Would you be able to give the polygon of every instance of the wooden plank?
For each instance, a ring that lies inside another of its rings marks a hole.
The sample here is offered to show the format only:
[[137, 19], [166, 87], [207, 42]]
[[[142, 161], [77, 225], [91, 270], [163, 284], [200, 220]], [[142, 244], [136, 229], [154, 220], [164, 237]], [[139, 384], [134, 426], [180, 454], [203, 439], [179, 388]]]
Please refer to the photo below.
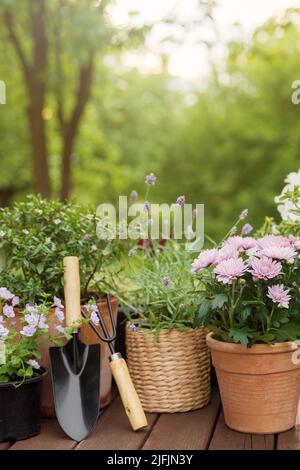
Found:
[[11, 448], [12, 442], [7, 441], [5, 442], [0, 442], [0, 450], [5, 450], [9, 449], [10, 446]]
[[294, 428], [288, 431], [281, 433], [278, 436], [277, 447], [278, 450], [300, 450], [300, 401], [299, 403], [297, 415], [296, 424]]
[[240, 433], [232, 430], [226, 426], [224, 419], [223, 411], [221, 412], [210, 444], [209, 446], [209, 450], [270, 450], [274, 449], [274, 444], [275, 442], [274, 435], [257, 435]]
[[215, 388], [212, 392], [212, 398], [209, 404], [205, 407], [198, 410], [185, 413], [163, 414], [159, 418], [142, 449], [157, 450], [174, 450], [181, 449], [188, 450], [207, 449], [220, 408], [220, 401], [218, 392]]
[[42, 423], [42, 428], [40, 434], [32, 438], [22, 441], [18, 441], [11, 446], [9, 450], [70, 450], [74, 448], [76, 444], [76, 442], [68, 438], [63, 432], [60, 427], [58, 423], [55, 419], [45, 419]]
[[147, 417], [149, 425], [147, 429], [134, 432], [131, 429], [130, 424], [124, 410], [123, 406], [119, 397], [117, 397], [114, 401], [100, 418], [92, 434], [86, 440], [82, 441], [76, 446], [76, 450], [135, 450], [141, 447], [151, 430], [157, 418], [157, 414], [147, 414]]

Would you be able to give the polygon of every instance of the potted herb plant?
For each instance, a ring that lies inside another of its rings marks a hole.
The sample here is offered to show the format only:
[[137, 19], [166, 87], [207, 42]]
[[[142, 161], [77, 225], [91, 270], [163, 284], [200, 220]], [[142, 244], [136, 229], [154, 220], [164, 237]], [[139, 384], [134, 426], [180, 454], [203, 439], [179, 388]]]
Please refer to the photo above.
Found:
[[[284, 431], [293, 427], [295, 422], [300, 390], [300, 365], [297, 359], [298, 347], [295, 341], [300, 338], [299, 245], [295, 238], [272, 235], [257, 237], [248, 236], [251, 228], [248, 223], [243, 228], [241, 236], [229, 236], [217, 247], [202, 251], [191, 267], [202, 284], [201, 305], [197, 314], [197, 323], [206, 326], [211, 331], [207, 337], [207, 343], [211, 351], [212, 359], [217, 375], [226, 423], [230, 428], [247, 433], [275, 433]], [[245, 211], [239, 221], [246, 215]]]
[[[126, 296], [121, 302], [128, 320], [126, 331], [127, 362], [134, 383], [144, 408], [147, 412], [181, 412], [199, 408], [207, 404], [210, 398], [210, 358], [205, 339], [207, 331], [202, 327], [194, 327], [195, 313], [197, 309], [197, 298], [195, 294], [195, 281], [190, 270], [190, 260], [183, 246], [174, 241], [170, 241], [163, 246], [153, 240], [150, 246], [138, 246], [130, 255], [130, 270], [126, 273], [131, 283], [131, 290], [126, 289]], [[134, 306], [128, 309], [128, 305]]]
[[50, 339], [49, 328], [51, 321], [48, 316], [49, 308], [46, 304], [34, 305], [26, 305], [20, 314], [16, 316], [16, 309], [19, 303], [19, 298], [13, 294], [6, 288], [1, 287], [0, 291], [1, 307], [2, 314], [0, 318], [0, 441], [12, 439], [17, 440], [26, 439], [39, 433], [40, 429], [41, 405], [41, 385], [47, 374], [47, 370], [40, 365], [41, 354], [39, 349], [42, 342], [50, 340], [58, 345], [62, 336], [58, 332]]
[[[10, 208], [0, 208], [0, 246], [2, 257], [2, 269], [0, 273], [0, 283], [18, 294], [23, 307], [25, 302], [38, 303], [46, 299], [51, 304], [53, 297], [57, 299], [52, 305], [49, 315], [54, 317], [57, 312], [57, 308], [61, 308], [63, 315], [63, 280], [62, 263], [64, 256], [71, 255], [78, 256], [80, 263], [82, 291], [81, 296], [84, 305], [92, 296], [99, 304], [104, 316], [108, 315], [105, 302], [101, 302], [102, 294], [106, 292], [115, 274], [120, 268], [118, 260], [121, 249], [121, 244], [118, 240], [108, 239], [104, 240], [97, 236], [97, 225], [101, 220], [92, 209], [79, 206], [73, 202], [65, 203], [44, 199], [38, 196], [27, 196], [26, 201], [16, 203]], [[101, 358], [102, 363], [101, 372], [101, 406], [106, 405], [110, 399], [111, 383], [112, 379], [108, 361], [108, 351], [106, 346], [101, 344], [102, 353]], [[54, 405], [50, 386], [50, 381], [48, 377], [43, 392], [43, 414], [51, 417], [54, 413]], [[81, 339], [88, 344], [100, 341], [88, 326], [84, 325], [81, 330]], [[42, 348], [42, 363], [47, 367], [49, 363], [48, 347]], [[117, 316], [117, 300], [112, 298], [112, 305], [115, 316]]]

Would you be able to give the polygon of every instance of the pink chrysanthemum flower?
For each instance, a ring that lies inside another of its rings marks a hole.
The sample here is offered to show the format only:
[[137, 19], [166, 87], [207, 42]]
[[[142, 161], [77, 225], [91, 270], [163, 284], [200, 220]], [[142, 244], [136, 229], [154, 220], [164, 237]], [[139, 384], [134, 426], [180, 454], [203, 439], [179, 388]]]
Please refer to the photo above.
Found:
[[300, 237], [295, 237], [290, 235], [289, 238], [292, 248], [293, 246], [296, 250], [300, 250]]
[[197, 272], [202, 269], [204, 269], [210, 266], [210, 265], [214, 265], [217, 261], [218, 255], [218, 250], [216, 249], [209, 249], [205, 250], [196, 258], [192, 264], [192, 272], [196, 273]]
[[217, 276], [218, 281], [224, 284], [232, 284], [232, 282], [243, 275], [247, 269], [247, 266], [241, 258], [232, 258], [225, 260], [220, 263], [215, 267], [214, 272]]
[[275, 303], [280, 307], [285, 308], [289, 308], [289, 302], [291, 298], [291, 297], [288, 292], [289, 292], [289, 289], [285, 289], [283, 284], [279, 284], [272, 286], [268, 287], [268, 292], [267, 296]]
[[290, 260], [296, 257], [297, 255], [296, 251], [291, 247], [289, 246], [276, 246], [274, 245], [263, 249], [261, 253], [264, 256], [268, 256], [266, 257], [271, 258], [279, 260]]
[[258, 246], [262, 249], [267, 248], [271, 246], [277, 246], [286, 247], [290, 246], [290, 242], [288, 238], [286, 237], [273, 235], [269, 235], [258, 239], [257, 242]]
[[229, 238], [224, 242], [223, 247], [230, 247], [237, 250], [247, 250], [251, 248], [253, 248], [257, 246], [257, 241], [252, 237], [233, 236]]
[[237, 247], [235, 243], [231, 243], [233, 244], [226, 244], [220, 249], [218, 253], [218, 257], [217, 262], [219, 263], [225, 260], [227, 260], [233, 258], [238, 258], [239, 256], [240, 249]]
[[281, 263], [274, 261], [270, 258], [265, 256], [261, 258], [257, 258], [253, 257], [249, 261], [250, 268], [249, 271], [255, 278], [264, 280], [271, 279], [277, 276], [281, 273], [282, 267]]

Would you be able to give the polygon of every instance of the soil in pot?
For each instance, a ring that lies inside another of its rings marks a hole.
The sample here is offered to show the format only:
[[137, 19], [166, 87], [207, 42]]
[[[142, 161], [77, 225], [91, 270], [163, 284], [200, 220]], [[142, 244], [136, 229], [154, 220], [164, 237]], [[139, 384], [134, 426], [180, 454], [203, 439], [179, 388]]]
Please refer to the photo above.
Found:
[[250, 349], [238, 344], [225, 343], [214, 339], [211, 332], [207, 337], [207, 344], [211, 351], [213, 365], [215, 366], [226, 423], [230, 428], [241, 432], [259, 434], [270, 434], [282, 432], [292, 428], [295, 424], [300, 391], [300, 364], [295, 364], [292, 359], [292, 355], [298, 350], [297, 344], [293, 342], [277, 343], [273, 345], [255, 344]]
[[0, 441], [15, 440], [23, 440], [39, 434], [41, 426], [41, 388], [42, 382], [48, 372], [44, 368], [38, 377], [25, 380], [24, 383], [17, 388], [11, 383], [0, 383]]

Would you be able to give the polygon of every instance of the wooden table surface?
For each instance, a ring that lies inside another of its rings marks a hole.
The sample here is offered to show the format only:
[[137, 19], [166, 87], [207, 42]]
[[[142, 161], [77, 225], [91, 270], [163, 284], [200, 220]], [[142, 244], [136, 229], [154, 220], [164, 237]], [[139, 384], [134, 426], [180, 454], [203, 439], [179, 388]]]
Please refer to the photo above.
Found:
[[69, 439], [63, 432], [55, 419], [43, 419], [41, 434], [27, 440], [15, 442], [0, 442], [0, 450], [136, 450], [140, 449], [151, 450], [268, 450], [300, 449], [300, 407], [298, 411], [297, 425], [294, 429], [277, 435], [258, 435], [244, 434], [232, 431], [225, 425], [218, 391], [214, 387], [211, 401], [209, 405], [199, 410], [187, 413], [169, 414], [148, 414], [149, 427], [145, 430], [134, 433], [130, 428], [119, 397], [115, 397], [111, 404], [103, 411], [94, 430], [87, 439], [79, 442]]

